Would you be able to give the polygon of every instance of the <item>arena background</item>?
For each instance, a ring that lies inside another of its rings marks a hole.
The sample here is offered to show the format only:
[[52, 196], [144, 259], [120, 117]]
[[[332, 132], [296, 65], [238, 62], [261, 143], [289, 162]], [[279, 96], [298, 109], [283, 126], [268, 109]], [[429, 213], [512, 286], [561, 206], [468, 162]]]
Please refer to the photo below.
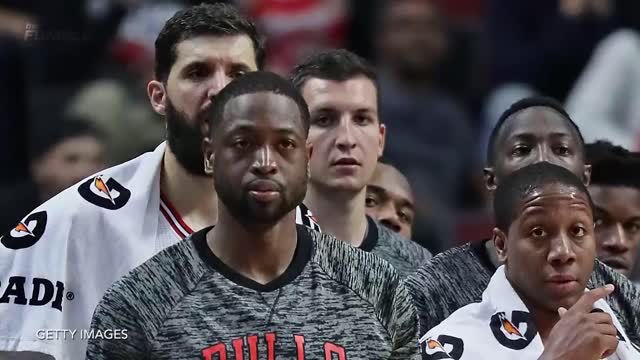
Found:
[[[374, 62], [380, 74], [381, 116], [389, 131], [384, 159], [397, 167], [408, 177], [416, 193], [418, 212], [413, 239], [435, 253], [467, 241], [479, 240], [489, 235], [492, 227], [481, 174], [488, 135], [499, 114], [512, 102], [531, 93], [548, 95], [564, 102], [589, 141], [602, 137], [635, 151], [640, 150], [640, 4], [634, 0], [347, 0], [230, 0], [257, 23], [267, 40], [268, 68], [285, 75], [298, 60], [318, 49], [343, 46]], [[156, 0], [0, 0], [0, 205], [0, 226], [7, 229], [47, 198], [85, 176], [153, 149], [164, 137], [164, 122], [149, 106], [145, 87], [153, 72], [153, 42], [163, 23], [178, 9], [202, 1]], [[49, 150], [65, 142], [67, 157], [54, 157]], [[68, 141], [78, 134], [90, 134], [95, 141]], [[87, 127], [60, 126], [68, 119], [82, 121]], [[596, 89], [599, 96], [589, 98], [589, 88]]]

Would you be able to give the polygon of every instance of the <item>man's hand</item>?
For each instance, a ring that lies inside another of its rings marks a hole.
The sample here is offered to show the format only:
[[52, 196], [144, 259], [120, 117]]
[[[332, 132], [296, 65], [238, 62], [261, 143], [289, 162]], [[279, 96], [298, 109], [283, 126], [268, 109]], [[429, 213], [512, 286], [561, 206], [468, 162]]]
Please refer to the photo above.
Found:
[[561, 359], [566, 360], [599, 360], [607, 357], [614, 353], [618, 345], [617, 331], [613, 325], [611, 315], [600, 312], [592, 312], [594, 303], [610, 294], [614, 289], [613, 285], [608, 285], [587, 292], [568, 310], [561, 307], [558, 311], [561, 318], [552, 329], [545, 344], [545, 349], [540, 359], [549, 360]]

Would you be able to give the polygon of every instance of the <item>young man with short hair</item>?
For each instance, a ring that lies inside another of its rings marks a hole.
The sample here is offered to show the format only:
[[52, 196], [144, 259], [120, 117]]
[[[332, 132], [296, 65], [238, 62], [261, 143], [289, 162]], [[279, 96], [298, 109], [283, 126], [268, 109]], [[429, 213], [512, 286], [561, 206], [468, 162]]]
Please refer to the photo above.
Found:
[[640, 359], [638, 348], [630, 340], [615, 313], [604, 299], [614, 291], [615, 287], [609, 284], [593, 289], [587, 285], [593, 271], [596, 252], [592, 201], [582, 180], [565, 168], [546, 162], [540, 162], [515, 171], [504, 179], [495, 191], [494, 210], [496, 222], [492, 240], [501, 263], [483, 293], [482, 301], [462, 307], [421, 338], [423, 357], [436, 359], [451, 358], [462, 360], [504, 359], [627, 360]]
[[412, 273], [431, 257], [430, 253], [415, 242], [407, 241], [366, 215], [365, 204], [367, 182], [372, 176], [379, 158], [383, 153], [386, 128], [378, 116], [378, 91], [376, 73], [363, 59], [345, 50], [329, 50], [311, 56], [295, 67], [292, 73], [292, 81], [302, 94], [309, 105], [311, 116], [309, 140], [314, 149], [310, 162], [310, 182], [305, 201], [318, 220], [324, 231], [362, 250], [371, 252], [388, 261], [403, 274]]
[[[503, 178], [518, 169], [536, 163], [545, 161], [568, 169], [587, 184], [590, 177], [591, 167], [585, 164], [584, 142], [578, 129], [559, 103], [549, 98], [533, 97], [518, 101], [503, 113], [492, 133], [490, 146], [487, 150], [487, 166], [485, 176], [487, 189], [492, 193]], [[487, 239], [448, 250], [435, 257], [406, 281], [414, 298], [420, 319], [421, 334], [426, 333], [458, 309], [468, 304], [481, 301], [483, 292], [500, 263], [492, 243]], [[618, 289], [607, 299], [630, 338], [636, 341], [640, 340], [640, 290], [626, 278], [600, 262], [596, 262], [589, 285], [596, 287], [611, 283]]]
[[640, 156], [623, 148], [604, 141], [585, 145], [587, 160], [592, 166], [592, 173], [589, 191], [594, 202], [595, 230], [598, 254], [598, 259], [629, 278], [636, 264], [640, 239]]

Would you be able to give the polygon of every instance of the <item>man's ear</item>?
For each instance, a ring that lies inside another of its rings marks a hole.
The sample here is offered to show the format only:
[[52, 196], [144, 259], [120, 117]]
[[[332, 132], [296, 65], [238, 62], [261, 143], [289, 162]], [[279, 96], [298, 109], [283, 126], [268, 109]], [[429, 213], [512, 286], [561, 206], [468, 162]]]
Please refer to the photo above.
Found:
[[305, 146], [306, 146], [307, 158], [310, 159], [312, 155], [313, 151], [313, 144], [309, 142], [307, 142]]
[[507, 237], [505, 233], [496, 226], [493, 230], [493, 235], [492, 239], [496, 252], [497, 258], [501, 263], [505, 263], [507, 259]]
[[589, 186], [590, 184], [592, 169], [592, 165], [590, 164], [585, 164], [583, 176], [583, 181], [585, 185], [585, 186]]
[[204, 168], [205, 174], [209, 175], [213, 175], [213, 165], [215, 154], [213, 150], [213, 145], [212, 140], [208, 137], [204, 137], [202, 143], [202, 149], [204, 157]]
[[313, 151], [313, 144], [309, 142], [306, 143], [307, 161], [307, 176], [309, 179], [310, 175], [310, 161]]
[[166, 115], [166, 90], [164, 85], [162, 82], [155, 80], [151, 80], [147, 86], [147, 92], [149, 99], [151, 105], [154, 111], [160, 115]]
[[488, 191], [491, 192], [495, 191], [497, 184], [495, 173], [495, 171], [493, 167], [487, 167], [483, 169], [484, 178], [485, 182], [485, 186]]

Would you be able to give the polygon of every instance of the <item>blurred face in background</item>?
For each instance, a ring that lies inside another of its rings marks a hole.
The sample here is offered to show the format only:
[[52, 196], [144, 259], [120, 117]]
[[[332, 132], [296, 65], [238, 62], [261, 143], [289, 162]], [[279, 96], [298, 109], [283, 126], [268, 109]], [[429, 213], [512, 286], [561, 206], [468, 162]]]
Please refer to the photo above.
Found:
[[597, 247], [597, 257], [603, 262], [624, 275], [629, 276], [637, 260], [638, 246], [640, 242], [640, 190], [632, 187], [591, 185], [589, 189], [595, 208], [594, 214], [596, 227], [595, 232]]
[[106, 164], [104, 158], [105, 153], [103, 143], [93, 136], [87, 135], [70, 137], [55, 145], [49, 150], [33, 162], [32, 168], [32, 172], [34, 180], [39, 187], [42, 200], [46, 200], [83, 179], [105, 168]]
[[446, 31], [442, 16], [436, 6], [430, 0], [387, 0], [388, 4], [385, 8], [385, 13], [381, 15], [381, 23], [379, 41], [380, 54], [385, 60], [387, 64], [394, 67], [398, 71], [406, 76], [415, 76], [427, 72], [433, 71], [434, 67], [442, 61], [447, 51], [448, 43]]
[[415, 216], [413, 193], [407, 180], [395, 167], [382, 163], [378, 163], [376, 170], [372, 178], [367, 185], [366, 204], [366, 210], [367, 214], [378, 221], [385, 226], [400, 234], [407, 239], [411, 239], [412, 233], [412, 227]]

